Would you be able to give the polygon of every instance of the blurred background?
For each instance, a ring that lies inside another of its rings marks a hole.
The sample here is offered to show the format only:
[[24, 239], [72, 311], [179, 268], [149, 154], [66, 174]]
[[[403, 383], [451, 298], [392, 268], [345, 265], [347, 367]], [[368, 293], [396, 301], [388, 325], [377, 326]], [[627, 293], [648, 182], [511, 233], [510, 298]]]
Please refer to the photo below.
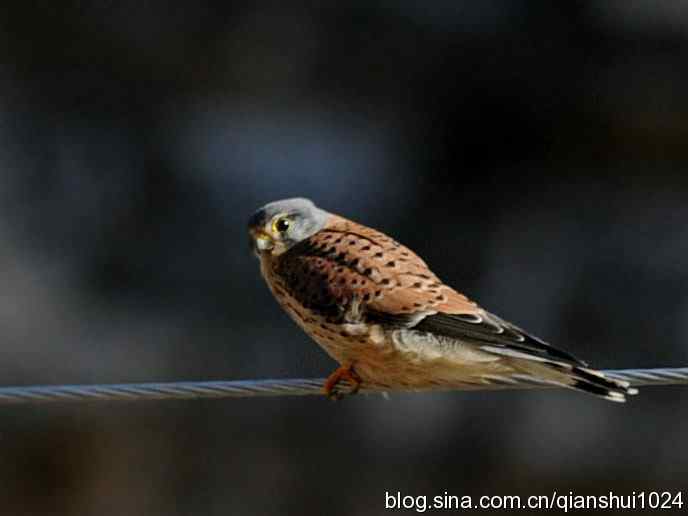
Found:
[[[2, 2], [0, 10], [0, 383], [4, 385], [234, 379], [327, 375], [335, 364], [282, 313], [265, 287], [247, 245], [245, 224], [252, 211], [268, 201], [297, 195], [310, 197], [323, 207], [386, 231], [419, 252], [442, 278], [493, 311], [602, 368], [688, 365], [688, 72], [688, 3], [641, 0], [559, 4], [537, 1], [352, 2], [312, 7], [270, 2], [146, 2]], [[10, 407], [0, 408], [0, 500], [3, 515], [381, 514], [385, 491], [414, 495], [548, 494], [553, 490], [589, 494], [684, 489], [688, 466], [687, 388], [648, 388], [624, 407], [566, 391], [363, 396], [336, 404], [317, 397]]]

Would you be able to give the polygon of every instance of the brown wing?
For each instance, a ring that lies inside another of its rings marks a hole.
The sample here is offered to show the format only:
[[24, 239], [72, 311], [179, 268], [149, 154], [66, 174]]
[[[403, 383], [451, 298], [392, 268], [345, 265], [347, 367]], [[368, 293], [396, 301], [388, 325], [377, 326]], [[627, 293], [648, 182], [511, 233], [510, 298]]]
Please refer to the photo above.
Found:
[[306, 307], [336, 320], [343, 319], [354, 302], [359, 302], [363, 308], [362, 312], [368, 320], [415, 329], [505, 351], [511, 350], [544, 358], [560, 360], [580, 365], [585, 364], [568, 353], [554, 348], [536, 337], [484, 310], [466, 297], [440, 281], [420, 257], [385, 234], [337, 216], [332, 216], [326, 227], [310, 238], [295, 246], [280, 258], [278, 272], [293, 295]]
[[308, 308], [313, 309], [332, 317], [339, 315], [354, 301], [362, 303], [365, 313], [378, 314], [382, 316], [418, 319], [425, 315], [440, 312], [463, 314], [475, 314], [481, 311], [474, 303], [441, 282], [428, 268], [424, 261], [411, 251], [383, 233], [336, 216], [332, 216], [327, 226], [310, 238], [296, 245], [280, 258], [277, 271], [284, 280], [292, 295]]

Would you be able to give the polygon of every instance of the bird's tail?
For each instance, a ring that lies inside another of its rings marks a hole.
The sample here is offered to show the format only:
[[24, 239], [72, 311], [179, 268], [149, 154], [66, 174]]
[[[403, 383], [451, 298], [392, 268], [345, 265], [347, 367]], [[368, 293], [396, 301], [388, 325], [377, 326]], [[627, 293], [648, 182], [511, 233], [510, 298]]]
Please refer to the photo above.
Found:
[[614, 379], [606, 376], [599, 371], [583, 367], [574, 366], [568, 371], [563, 371], [566, 376], [567, 381], [566, 385], [574, 389], [578, 390], [599, 396], [610, 401], [621, 402], [626, 402], [626, 395], [634, 395], [638, 393], [638, 389], [631, 387], [630, 382]]
[[629, 382], [608, 377], [601, 372], [581, 365], [532, 356], [526, 353], [498, 348], [489, 350], [497, 354], [506, 355], [510, 358], [509, 362], [513, 368], [530, 376], [537, 380], [589, 393], [614, 402], [625, 402], [627, 395], [636, 395], [638, 390], [632, 387]]

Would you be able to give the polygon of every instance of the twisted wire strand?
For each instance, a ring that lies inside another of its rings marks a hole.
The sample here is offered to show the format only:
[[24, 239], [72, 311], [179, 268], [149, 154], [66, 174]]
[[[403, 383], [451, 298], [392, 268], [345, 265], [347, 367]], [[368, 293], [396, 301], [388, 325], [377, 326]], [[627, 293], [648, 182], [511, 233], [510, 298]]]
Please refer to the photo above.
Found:
[[[0, 387], [0, 405], [66, 402], [125, 401], [180, 399], [237, 398], [276, 396], [301, 396], [322, 394], [323, 379], [263, 379], [259, 380], [215, 381], [152, 383], [35, 386]], [[629, 381], [632, 386], [675, 385], [688, 384], [688, 367], [671, 368], [604, 370], [604, 374], [615, 379]], [[511, 389], [548, 388], [557, 387], [525, 375], [513, 374], [509, 375], [494, 375], [486, 378], [486, 383], [478, 385], [463, 385], [451, 390], [488, 390]], [[361, 392], [397, 392], [397, 390], [386, 387], [363, 385]], [[341, 391], [346, 394], [347, 388], [342, 386]]]

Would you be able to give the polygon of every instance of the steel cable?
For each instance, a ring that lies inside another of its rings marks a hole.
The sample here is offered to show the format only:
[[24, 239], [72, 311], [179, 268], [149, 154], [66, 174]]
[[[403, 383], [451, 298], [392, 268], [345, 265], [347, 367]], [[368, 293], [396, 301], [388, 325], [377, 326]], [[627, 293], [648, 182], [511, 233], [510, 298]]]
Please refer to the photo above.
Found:
[[[255, 380], [168, 382], [162, 383], [99, 384], [87, 385], [55, 385], [0, 387], [0, 404], [28, 404], [58, 402], [130, 401], [147, 400], [262, 397], [271, 396], [301, 396], [322, 394], [323, 379], [261, 379]], [[629, 381], [633, 386], [672, 385], [688, 384], [688, 367], [677, 368], [603, 370], [604, 374], [616, 379]], [[485, 383], [478, 385], [458, 385], [455, 390], [480, 390], [546, 388], [557, 387], [527, 376], [515, 374], [502, 376], [493, 375], [485, 379]], [[398, 392], [397, 390], [384, 387], [363, 385], [361, 392]], [[346, 393], [346, 387], [341, 388]]]

